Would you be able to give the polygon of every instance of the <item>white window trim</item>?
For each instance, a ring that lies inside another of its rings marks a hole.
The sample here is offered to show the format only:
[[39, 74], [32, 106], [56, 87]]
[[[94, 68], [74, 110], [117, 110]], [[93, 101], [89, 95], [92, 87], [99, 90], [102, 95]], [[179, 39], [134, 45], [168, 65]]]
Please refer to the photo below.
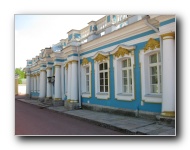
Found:
[[[109, 99], [110, 97], [110, 64], [109, 59], [107, 59], [105, 60], [101, 61], [103, 62], [96, 62], [94, 63], [95, 77], [95, 97], [98, 99]], [[100, 64], [102, 63], [107, 63], [108, 67], [107, 65], [108, 69], [108, 92], [100, 92], [99, 87], [100, 89], [99, 76], [99, 64]], [[107, 57], [109, 58], [109, 56]]]
[[[91, 86], [92, 81], [91, 77], [92, 71], [91, 62], [89, 62], [89, 63], [85, 65], [81, 65], [81, 85], [82, 97], [90, 98], [91, 96], [92, 91], [91, 93], [91, 91], [92, 87], [91, 89], [92, 85]], [[85, 80], [86, 76], [86, 68], [89, 67], [89, 92], [86, 92], [86, 78]]]
[[[130, 53], [131, 54], [125, 54], [122, 58], [121, 56], [118, 58], [116, 57], [115, 56], [113, 61], [114, 65], [114, 75], [115, 91], [115, 99], [120, 100], [131, 101], [135, 99], [135, 94], [134, 90], [135, 92], [134, 83], [135, 83], [134, 78], [134, 54]], [[122, 82], [122, 61], [126, 59], [129, 58], [131, 59], [131, 63], [132, 79], [132, 93], [129, 94], [121, 92], [123, 91], [122, 88], [123, 88], [122, 85], [123, 85]]]
[[[144, 50], [141, 50], [139, 54], [141, 70], [141, 87], [142, 101], [152, 103], [162, 103], [162, 94], [151, 93], [150, 90], [150, 71], [149, 66], [150, 68], [149, 63], [149, 56], [155, 53], [160, 52], [160, 49], [156, 48], [158, 49], [151, 50], [147, 50], [145, 53]], [[142, 103], [141, 103], [142, 105], [144, 104]]]

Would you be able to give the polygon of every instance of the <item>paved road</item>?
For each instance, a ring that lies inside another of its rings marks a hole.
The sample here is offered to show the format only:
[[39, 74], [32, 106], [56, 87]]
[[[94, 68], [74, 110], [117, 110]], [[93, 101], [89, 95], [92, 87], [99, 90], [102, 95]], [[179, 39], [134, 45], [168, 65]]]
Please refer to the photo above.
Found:
[[123, 135], [123, 133], [104, 128], [104, 127], [97, 126], [91, 123], [87, 122], [74, 118], [70, 117], [66, 115], [57, 113], [50, 110], [44, 109], [40, 109], [39, 107], [21, 102], [22, 101], [15, 100], [15, 135], [115, 135]]

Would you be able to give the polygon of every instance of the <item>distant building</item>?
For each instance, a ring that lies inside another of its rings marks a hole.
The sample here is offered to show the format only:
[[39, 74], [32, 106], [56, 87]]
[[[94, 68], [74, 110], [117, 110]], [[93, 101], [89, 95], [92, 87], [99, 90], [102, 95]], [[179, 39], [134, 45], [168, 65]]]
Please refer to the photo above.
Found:
[[18, 83], [19, 75], [15, 74], [15, 95], [18, 95]]
[[175, 43], [176, 23], [175, 15], [107, 15], [98, 20], [89, 22], [87, 26], [80, 30], [69, 30], [67, 39], [63, 39], [58, 43], [49, 48], [42, 49], [39, 55], [27, 61], [26, 71], [27, 79], [26, 93], [31, 97], [46, 101], [52, 99], [54, 105], [61, 105], [75, 107], [87, 106], [91, 107], [114, 108], [128, 111], [133, 113], [144, 114], [160, 114], [164, 116], [175, 117], [176, 97], [175, 98], [176, 83], [176, 47]]

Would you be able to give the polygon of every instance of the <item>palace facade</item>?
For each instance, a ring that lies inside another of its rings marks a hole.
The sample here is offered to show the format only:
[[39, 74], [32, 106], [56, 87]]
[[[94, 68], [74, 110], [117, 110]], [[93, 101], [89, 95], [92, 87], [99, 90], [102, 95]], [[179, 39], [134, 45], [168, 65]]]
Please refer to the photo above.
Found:
[[48, 48], [42, 49], [39, 55], [27, 61], [27, 65], [25, 69], [27, 77], [27, 81], [26, 94], [31, 98], [36, 98], [45, 102], [52, 102], [53, 106], [63, 105], [70, 108], [92, 107], [107, 108], [119, 110], [123, 110], [137, 114], [161, 114], [162, 116], [175, 117], [176, 101], [176, 47], [175, 43], [176, 23], [175, 15], [107, 15], [98, 20], [89, 22], [87, 26], [80, 30], [71, 29], [68, 33], [68, 38], [64, 39]]

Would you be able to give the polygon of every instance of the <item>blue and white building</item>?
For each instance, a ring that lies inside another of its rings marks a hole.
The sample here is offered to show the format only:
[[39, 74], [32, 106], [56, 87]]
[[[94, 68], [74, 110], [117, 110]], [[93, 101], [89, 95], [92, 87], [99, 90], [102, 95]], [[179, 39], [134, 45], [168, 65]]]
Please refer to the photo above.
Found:
[[65, 105], [62, 107], [94, 107], [115, 109], [127, 111], [136, 114], [148, 114], [153, 115], [160, 114], [164, 116], [171, 117], [175, 117], [176, 103], [176, 47], [175, 43], [176, 23], [175, 15], [107, 15], [98, 20], [89, 22], [87, 26], [80, 30], [69, 30], [67, 39], [63, 39], [58, 43], [49, 48], [42, 49], [39, 55], [27, 61], [27, 65], [25, 69], [27, 74], [27, 87], [26, 92], [28, 96], [42, 100], [48, 101], [52, 101], [54, 105]]

